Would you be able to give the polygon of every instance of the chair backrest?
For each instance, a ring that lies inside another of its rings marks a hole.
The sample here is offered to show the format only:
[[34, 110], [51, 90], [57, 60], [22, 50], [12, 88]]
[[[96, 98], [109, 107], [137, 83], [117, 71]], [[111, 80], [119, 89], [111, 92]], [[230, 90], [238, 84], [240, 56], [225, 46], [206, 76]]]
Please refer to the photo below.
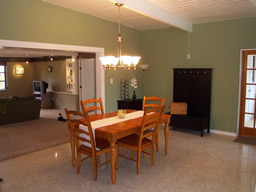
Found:
[[187, 103], [183, 102], [171, 102], [169, 106], [169, 108], [170, 114], [177, 115], [185, 115], [183, 116], [187, 115]]
[[[76, 120], [83, 119], [85, 118], [85, 115], [84, 114], [73, 110], [69, 110], [66, 108], [65, 107], [65, 111], [67, 118], [68, 122], [72, 122], [74, 123], [75, 127], [79, 125], [81, 123], [78, 121]], [[68, 124], [68, 126], [70, 133], [71, 131], [72, 135], [74, 130], [72, 126], [71, 127], [69, 123]]]
[[154, 97], [148, 97], [144, 96], [143, 103], [143, 109], [141, 110], [145, 110], [146, 107], [147, 109], [148, 107], [149, 111], [154, 108], [158, 108], [162, 106], [163, 105], [164, 105], [165, 98], [161, 98], [153, 96]]
[[[86, 111], [83, 115], [82, 113], [83, 119], [78, 119], [68, 120], [68, 122], [67, 122], [74, 132], [75, 143], [77, 148], [79, 148], [81, 144], [85, 147], [84, 148], [88, 153], [93, 155], [93, 157], [96, 153], [94, 152], [96, 151], [95, 146], [93, 133], [89, 116], [87, 112]], [[82, 129], [80, 125], [84, 125]], [[79, 113], [78, 111], [77, 113]]]
[[[88, 113], [88, 115], [90, 111], [91, 112], [95, 111], [97, 114], [97, 110], [101, 110], [101, 113], [104, 114], [104, 110], [102, 100], [101, 98], [97, 99], [88, 99], [84, 101], [80, 100], [80, 101], [83, 111]], [[94, 106], [91, 106], [92, 105]]]
[[[143, 138], [147, 138], [152, 136], [152, 140], [154, 141], [155, 137], [155, 132], [157, 129], [159, 125], [160, 120], [164, 109], [164, 105], [160, 105], [159, 107], [155, 107], [150, 109], [146, 108], [145, 107], [142, 123], [141, 128], [139, 134], [139, 138], [138, 147], [140, 147], [142, 142]], [[152, 131], [146, 131], [150, 129]], [[152, 130], [153, 127], [153, 132]]]

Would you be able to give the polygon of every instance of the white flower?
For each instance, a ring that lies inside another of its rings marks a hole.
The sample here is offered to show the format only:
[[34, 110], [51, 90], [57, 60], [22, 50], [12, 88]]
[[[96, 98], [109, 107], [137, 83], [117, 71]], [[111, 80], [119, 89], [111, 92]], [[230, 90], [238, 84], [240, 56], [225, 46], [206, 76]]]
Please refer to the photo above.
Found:
[[135, 89], [138, 87], [137, 82], [137, 80], [135, 76], [131, 79], [131, 86]]

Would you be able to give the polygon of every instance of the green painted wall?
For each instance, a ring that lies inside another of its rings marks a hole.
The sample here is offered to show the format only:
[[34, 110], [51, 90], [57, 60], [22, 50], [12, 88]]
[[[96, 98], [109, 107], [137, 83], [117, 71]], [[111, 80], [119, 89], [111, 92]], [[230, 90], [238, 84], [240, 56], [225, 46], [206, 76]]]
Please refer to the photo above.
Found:
[[236, 132], [237, 128], [239, 85], [240, 55], [240, 49], [245, 49], [256, 48], [256, 17], [225, 21], [206, 23], [193, 25], [193, 32], [190, 36], [190, 46], [191, 60], [186, 60], [187, 48], [187, 33], [183, 31], [173, 28], [169, 28], [145, 31], [140, 33], [140, 42], [143, 59], [142, 63], [147, 63], [151, 66], [145, 73], [143, 80], [143, 93], [147, 96], [156, 95], [166, 98], [166, 106], [172, 100], [173, 92], [173, 68], [213, 68], [212, 87], [211, 118], [211, 128], [224, 131], [232, 132]]
[[[11, 96], [21, 96], [19, 97], [27, 96], [31, 96], [33, 91], [32, 88], [32, 81], [33, 81], [35, 77], [35, 72], [34, 74], [35, 69], [33, 64], [29, 63], [27, 64], [24, 62], [8, 62], [7, 65], [7, 72], [8, 80], [7, 85], [8, 83], [8, 89], [6, 90], [1, 90], [0, 93], [0, 98], [5, 98]], [[16, 67], [23, 67], [24, 69], [24, 75], [16, 75], [15, 70]]]
[[[116, 55], [117, 52], [116, 37], [118, 33], [118, 25], [98, 18], [53, 5], [44, 2], [40, 0], [0, 0], [0, 39], [11, 40], [16, 40], [38, 42], [62, 44], [88, 46], [105, 48], [105, 55]], [[117, 104], [116, 100], [119, 99], [119, 86], [120, 78], [125, 79], [130, 79], [132, 75], [140, 72], [128, 71], [108, 72], [107, 70], [106, 75], [106, 112], [116, 110]], [[124, 39], [122, 53], [127, 54], [140, 55], [139, 50], [139, 32], [133, 29], [121, 26], [122, 35]], [[114, 85], [110, 85], [109, 81], [107, 81], [110, 78], [115, 78]]]
[[[166, 98], [166, 106], [172, 99], [173, 74], [172, 69], [178, 67], [202, 67], [213, 68], [211, 119], [211, 128], [225, 131], [236, 132], [237, 122], [239, 79], [240, 49], [256, 48], [256, 17], [251, 18], [241, 19], [199, 24], [193, 26], [193, 32], [190, 36], [191, 40], [191, 60], [186, 60], [187, 46], [187, 33], [183, 31], [173, 28], [159, 29], [155, 30], [139, 31], [122, 26], [122, 35], [124, 39], [123, 48], [124, 53], [143, 56], [141, 63], [147, 63], [151, 67], [142, 75], [142, 70], [132, 71], [107, 71], [105, 76], [106, 84], [106, 112], [116, 110], [116, 100], [120, 98], [120, 79], [125, 79], [130, 80], [135, 73], [139, 81], [139, 87], [136, 91], [138, 97], [155, 95]], [[0, 0], [0, 39], [65, 44], [86, 46], [101, 47], [105, 48], [105, 55], [116, 54], [116, 48], [117, 24], [84, 14], [49, 4], [39, 0]], [[114, 79], [114, 85], [109, 84], [110, 78]], [[130, 97], [132, 94], [132, 90], [130, 90]]]
[[[33, 62], [32, 64], [34, 65], [35, 71], [35, 80], [43, 80], [47, 82], [48, 83], [48, 87], [47, 91], [64, 92], [66, 92], [66, 60], [56, 61], [52, 60], [54, 61]], [[52, 72], [48, 72], [47, 67], [50, 66], [52, 67]]]

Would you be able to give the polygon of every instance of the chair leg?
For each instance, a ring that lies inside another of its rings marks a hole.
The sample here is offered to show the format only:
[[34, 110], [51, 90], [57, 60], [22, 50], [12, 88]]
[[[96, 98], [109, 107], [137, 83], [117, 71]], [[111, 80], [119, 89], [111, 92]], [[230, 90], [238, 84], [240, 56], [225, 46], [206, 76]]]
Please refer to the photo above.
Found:
[[156, 131], [155, 138], [156, 151], [158, 152], [159, 150], [159, 126]]
[[75, 160], [76, 162], [75, 153], [75, 144], [73, 139], [74, 139], [71, 135], [70, 138], [70, 142], [71, 148], [72, 162], [73, 167], [75, 167]]
[[109, 159], [108, 152], [105, 153], [106, 163]]
[[99, 156], [95, 157], [93, 159], [94, 175], [94, 180], [97, 181], [97, 159]]
[[152, 145], [151, 148], [151, 165], [154, 166], [154, 145]]
[[131, 151], [131, 159], [134, 159], [134, 151]]
[[123, 147], [121, 148], [122, 152], [121, 153], [123, 157], [125, 153], [124, 152], [124, 148]]
[[81, 156], [80, 152], [77, 151], [77, 173], [80, 173], [81, 157]]
[[97, 163], [101, 164], [100, 163], [100, 156], [98, 156], [96, 157]]
[[140, 173], [140, 169], [141, 155], [141, 151], [137, 151], [137, 172], [138, 176]]

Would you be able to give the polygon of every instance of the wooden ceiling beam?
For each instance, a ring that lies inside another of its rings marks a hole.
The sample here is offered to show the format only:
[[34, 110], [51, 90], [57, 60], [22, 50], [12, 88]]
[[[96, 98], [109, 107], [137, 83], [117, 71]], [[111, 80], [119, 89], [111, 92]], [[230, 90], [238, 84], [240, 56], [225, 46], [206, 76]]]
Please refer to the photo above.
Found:
[[155, 6], [152, 4], [144, 0], [107, 0], [114, 3], [123, 3], [125, 8], [126, 8], [138, 13], [151, 18], [160, 22], [162, 22], [171, 26], [181, 29], [185, 31], [191, 32], [193, 31], [192, 27], [192, 23], [165, 10]]

